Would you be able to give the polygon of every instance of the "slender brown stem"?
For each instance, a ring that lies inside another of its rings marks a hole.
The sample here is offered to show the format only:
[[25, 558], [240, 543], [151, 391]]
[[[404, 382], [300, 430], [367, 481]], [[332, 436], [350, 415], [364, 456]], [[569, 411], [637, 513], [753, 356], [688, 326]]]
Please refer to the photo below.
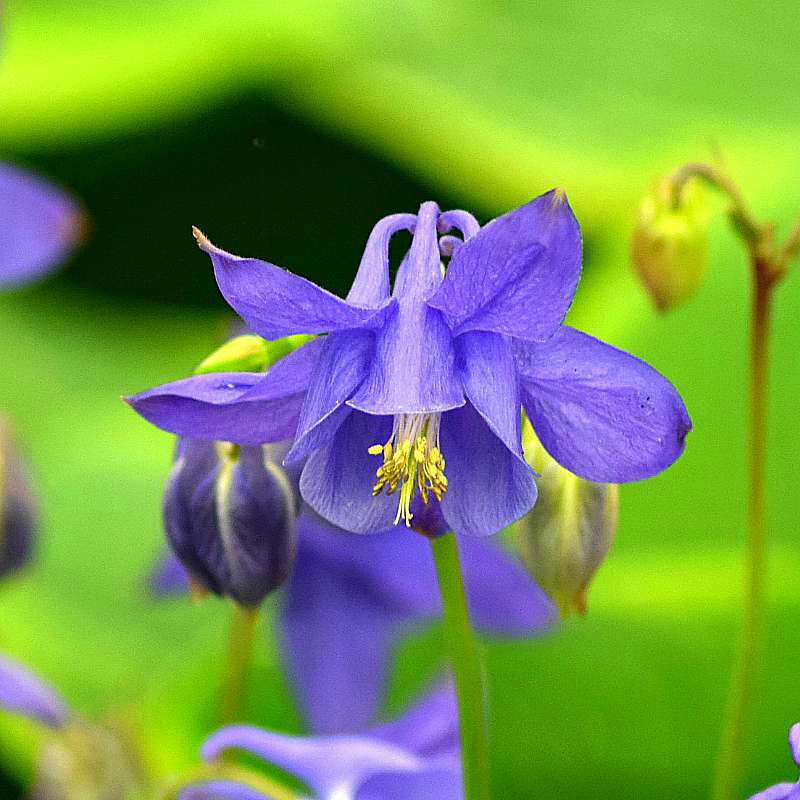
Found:
[[779, 277], [786, 271], [791, 263], [800, 253], [800, 218], [795, 223], [787, 237], [776, 259], [776, 266]]
[[224, 680], [220, 710], [220, 723], [224, 725], [235, 721], [240, 707], [257, 624], [259, 607], [245, 607], [237, 604], [229, 638], [228, 659]]
[[712, 794], [713, 800], [738, 800], [747, 756], [753, 690], [761, 649], [763, 645], [767, 563], [767, 538], [765, 504], [765, 472], [768, 378], [768, 350], [772, 293], [775, 276], [769, 265], [755, 260], [753, 272], [752, 312], [750, 334], [750, 367], [749, 400], [750, 409], [748, 534], [746, 551], [743, 619], [741, 640], [725, 719]]

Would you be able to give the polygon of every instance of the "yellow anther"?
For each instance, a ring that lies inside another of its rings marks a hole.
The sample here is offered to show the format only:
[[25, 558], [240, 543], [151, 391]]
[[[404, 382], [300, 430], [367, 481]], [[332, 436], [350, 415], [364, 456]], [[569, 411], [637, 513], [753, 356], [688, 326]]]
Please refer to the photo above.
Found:
[[431, 492], [440, 502], [447, 489], [447, 480], [444, 474], [445, 462], [438, 445], [440, 414], [419, 415], [401, 415], [396, 417], [391, 437], [386, 443], [373, 445], [368, 448], [369, 455], [383, 455], [383, 463], [376, 471], [376, 481], [372, 490], [372, 497], [378, 496], [385, 488], [387, 495], [391, 495], [400, 487], [397, 514], [394, 521], [397, 525], [401, 519], [410, 527], [413, 516], [410, 509], [417, 490], [424, 504], [429, 504]]

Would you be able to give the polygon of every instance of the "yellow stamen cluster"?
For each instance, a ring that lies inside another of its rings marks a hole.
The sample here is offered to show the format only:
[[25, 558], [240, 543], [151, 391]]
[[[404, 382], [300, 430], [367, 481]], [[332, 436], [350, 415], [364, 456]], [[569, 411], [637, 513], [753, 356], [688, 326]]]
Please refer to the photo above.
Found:
[[417, 490], [427, 506], [431, 492], [439, 502], [447, 489], [447, 479], [444, 473], [445, 461], [438, 444], [439, 415], [402, 415], [396, 418], [392, 437], [384, 444], [375, 444], [367, 450], [373, 456], [383, 455], [383, 464], [376, 472], [377, 479], [372, 491], [373, 496], [377, 496], [385, 489], [390, 496], [400, 487], [398, 510], [394, 521], [395, 525], [402, 519], [409, 528], [413, 516], [410, 510], [411, 503]]

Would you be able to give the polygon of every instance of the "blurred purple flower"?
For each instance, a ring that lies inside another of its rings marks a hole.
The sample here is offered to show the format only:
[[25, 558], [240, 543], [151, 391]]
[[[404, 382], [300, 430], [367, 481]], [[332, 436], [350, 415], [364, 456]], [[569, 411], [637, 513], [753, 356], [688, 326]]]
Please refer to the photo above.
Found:
[[36, 524], [36, 513], [34, 501], [23, 462], [15, 446], [7, 423], [0, 417], [0, 578], [17, 571], [26, 564], [32, 554]]
[[[333, 528], [306, 511], [298, 519], [298, 552], [294, 570], [286, 584], [280, 619], [283, 658], [309, 725], [315, 732], [334, 733], [364, 727], [372, 720], [382, 698], [392, 649], [405, 632], [440, 615], [441, 607], [433, 560], [425, 537], [401, 528], [363, 538]], [[513, 636], [529, 635], [546, 628], [557, 617], [553, 604], [516, 560], [491, 541], [458, 536], [472, 624], [484, 631]], [[152, 588], [160, 594], [187, 590], [186, 574], [172, 557], [161, 562], [152, 576]]]
[[24, 716], [52, 728], [61, 728], [68, 722], [70, 713], [64, 702], [51, 688], [21, 665], [0, 655], [0, 708], [10, 712]]
[[[283, 361], [282, 374], [197, 376], [129, 398], [133, 407], [155, 425], [181, 435], [251, 444], [278, 440], [268, 421], [280, 418], [298, 428], [289, 460], [306, 460], [301, 479], [302, 496], [319, 514], [340, 527], [360, 533], [383, 531], [393, 521], [411, 523], [414, 503], [438, 500], [448, 528], [464, 534], [492, 535], [527, 512], [536, 500], [536, 485], [520, 447], [520, 411], [523, 406], [545, 448], [569, 471], [594, 482], [617, 483], [647, 478], [669, 466], [682, 452], [691, 423], [677, 391], [649, 365], [562, 324], [578, 283], [581, 266], [581, 232], [562, 191], [552, 191], [482, 227], [464, 211], [441, 212], [434, 202], [423, 203], [417, 215], [397, 214], [379, 221], [370, 236], [356, 277], [346, 301], [272, 264], [225, 253], [196, 231], [199, 244], [210, 255], [221, 292], [252, 330], [269, 339], [300, 333], [328, 333]], [[388, 243], [399, 230], [413, 231], [413, 240], [390, 292]], [[438, 235], [454, 228], [463, 234], [465, 242]], [[441, 251], [453, 254], [443, 278]]]
[[163, 508], [166, 533], [172, 549], [200, 588], [232, 599], [244, 606], [257, 606], [288, 577], [296, 552], [296, 521], [299, 499], [293, 480], [279, 464], [287, 448], [278, 445], [240, 446], [202, 440], [180, 439], [177, 446], [175, 459], [164, 495]]
[[[800, 800], [800, 780], [794, 783], [780, 783], [766, 789], [752, 796], [749, 800]], [[791, 727], [788, 736], [791, 753], [796, 765], [800, 768], [800, 722]]]
[[80, 209], [64, 192], [29, 172], [0, 162], [0, 287], [11, 286], [36, 280], [47, 274], [63, 261], [79, 241], [82, 227], [82, 215]]
[[[316, 800], [460, 800], [462, 793], [456, 705], [451, 686], [441, 686], [397, 720], [358, 735], [342, 735], [303, 738], [273, 733], [249, 726], [235, 726], [219, 730], [204, 743], [200, 753], [205, 760], [214, 761], [230, 750], [243, 750], [294, 775], [312, 790]], [[223, 798], [234, 800], [259, 800], [265, 796], [239, 784], [223, 781], [184, 788], [179, 800], [207, 800]]]

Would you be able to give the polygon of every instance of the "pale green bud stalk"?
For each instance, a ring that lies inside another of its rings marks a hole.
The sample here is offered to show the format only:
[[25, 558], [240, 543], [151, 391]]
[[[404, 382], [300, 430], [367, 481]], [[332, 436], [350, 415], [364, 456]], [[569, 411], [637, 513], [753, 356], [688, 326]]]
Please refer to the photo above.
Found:
[[696, 179], [686, 182], [677, 192], [669, 179], [664, 179], [642, 202], [632, 242], [631, 255], [637, 274], [657, 308], [662, 311], [667, 311], [683, 303], [691, 297], [701, 283], [706, 270], [709, 217], [705, 187]]
[[523, 447], [527, 461], [539, 474], [538, 483], [539, 495], [535, 507], [517, 523], [516, 529], [520, 554], [529, 572], [557, 605], [563, 619], [574, 613], [585, 615], [587, 611], [587, 593], [590, 582], [607, 555], [614, 539], [618, 517], [618, 486], [609, 484], [598, 484], [582, 479], [563, 468], [548, 455], [535, 436], [526, 418], [523, 423]]

